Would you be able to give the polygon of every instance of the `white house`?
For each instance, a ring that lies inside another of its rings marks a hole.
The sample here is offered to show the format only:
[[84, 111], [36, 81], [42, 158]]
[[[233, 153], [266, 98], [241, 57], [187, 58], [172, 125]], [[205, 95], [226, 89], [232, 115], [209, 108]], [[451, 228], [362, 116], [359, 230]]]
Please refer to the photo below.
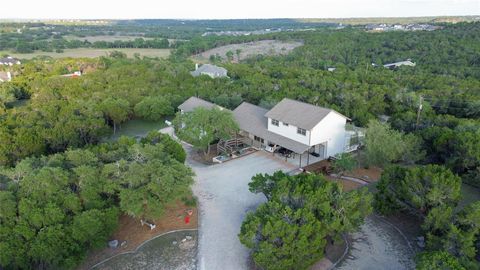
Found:
[[263, 108], [244, 102], [233, 111], [235, 117], [244, 135], [248, 136], [267, 148], [273, 146], [280, 146], [298, 154], [312, 154], [321, 158], [326, 158], [344, 152], [346, 148], [346, 124], [349, 119], [336, 111], [285, 98], [269, 111]]
[[204, 64], [200, 66], [197, 63], [195, 66], [195, 70], [191, 72], [190, 72], [192, 76], [196, 77], [202, 75], [206, 75], [212, 77], [210, 78], [215, 78], [228, 77], [227, 75], [227, 71], [225, 68], [209, 64]]
[[417, 64], [413, 62], [409, 59], [406, 59], [408, 60], [392, 63], [391, 63], [383, 65], [385, 68], [393, 69], [397, 68], [401, 66], [410, 66], [415, 67], [416, 65]]
[[0, 58], [0, 65], [5, 65], [10, 66], [17, 65], [21, 64], [20, 60], [16, 58], [10, 57], [12, 56], [6, 56], [8, 57]]
[[[240, 128], [239, 135], [248, 139], [249, 143], [254, 146], [272, 152], [282, 147], [294, 153], [299, 160], [300, 166], [302, 166], [302, 156], [304, 164], [308, 164], [309, 160], [321, 160], [337, 154], [354, 150], [350, 144], [350, 138], [357, 135], [348, 131], [346, 125], [349, 118], [333, 110], [285, 98], [270, 110], [245, 102], [240, 105], [233, 111], [233, 115]], [[218, 105], [193, 97], [178, 107], [183, 112], [191, 111], [197, 107], [213, 108]]]

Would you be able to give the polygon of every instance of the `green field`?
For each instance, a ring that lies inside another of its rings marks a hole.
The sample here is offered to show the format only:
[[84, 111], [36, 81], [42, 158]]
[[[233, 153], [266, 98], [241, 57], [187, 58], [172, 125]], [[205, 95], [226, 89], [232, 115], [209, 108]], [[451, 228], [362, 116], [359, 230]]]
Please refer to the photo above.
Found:
[[69, 57], [74, 58], [94, 58], [107, 55], [113, 51], [120, 51], [124, 53], [129, 57], [133, 57], [136, 52], [141, 56], [165, 58], [169, 56], [171, 51], [170, 49], [139, 49], [135, 48], [119, 49], [105, 49], [83, 48], [79, 48], [77, 49], [65, 49], [63, 53], [50, 52], [46, 52], [40, 51], [32, 53], [24, 54], [15, 53], [11, 53], [7, 51], [0, 51], [0, 55], [9, 55], [21, 59], [31, 59], [38, 56], [48, 56], [54, 58], [65, 58]]

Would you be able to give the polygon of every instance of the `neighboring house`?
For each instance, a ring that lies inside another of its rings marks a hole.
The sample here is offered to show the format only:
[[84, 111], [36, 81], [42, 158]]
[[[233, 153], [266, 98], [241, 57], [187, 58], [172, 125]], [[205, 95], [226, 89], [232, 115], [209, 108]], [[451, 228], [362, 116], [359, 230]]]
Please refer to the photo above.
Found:
[[0, 58], [0, 65], [6, 65], [10, 66], [17, 65], [21, 64], [20, 60], [16, 58], [10, 57], [12, 56], [6, 56], [8, 57]]
[[327, 70], [331, 72], [335, 71], [337, 69], [334, 67], [328, 67]]
[[409, 59], [405, 60], [407, 61], [402, 61], [393, 63], [385, 64], [384, 67], [387, 68], [391, 69], [395, 69], [401, 66], [412, 66], [412, 67], [416, 66], [416, 63], [413, 62]]
[[11, 81], [12, 77], [10, 72], [6, 72], [0, 71], [0, 82], [6, 82]]
[[215, 104], [212, 103], [199, 98], [195, 97], [192, 96], [180, 105], [179, 104], [178, 109], [183, 113], [190, 112], [194, 110], [195, 108], [202, 107], [207, 109], [211, 109], [215, 107], [220, 108], [218, 109], [223, 110], [224, 108]]
[[192, 76], [196, 77], [202, 75], [207, 75], [211, 77], [211, 78], [215, 78], [228, 77], [227, 74], [227, 70], [224, 68], [209, 64], [204, 64], [200, 66], [197, 63], [196, 66], [195, 71], [190, 72]]
[[[324, 108], [286, 98], [285, 98], [270, 110], [245, 102], [240, 105], [233, 111], [233, 115], [237, 122], [240, 128], [239, 135], [245, 138], [248, 138], [251, 145], [272, 152], [282, 147], [298, 155], [300, 164], [302, 166], [302, 155], [307, 165], [309, 159], [313, 158], [322, 159], [341, 153], [355, 150], [357, 148], [351, 145], [351, 137], [356, 136], [354, 133], [347, 131], [346, 124], [349, 118], [331, 109]], [[196, 107], [200, 107], [212, 108], [215, 104], [201, 100], [197, 98], [193, 99], [191, 98], [178, 107], [182, 111], [191, 111]]]
[[68, 74], [60, 75], [63, 77], [75, 78], [78, 77], [82, 76], [82, 72], [80, 71], [75, 71], [75, 72]]

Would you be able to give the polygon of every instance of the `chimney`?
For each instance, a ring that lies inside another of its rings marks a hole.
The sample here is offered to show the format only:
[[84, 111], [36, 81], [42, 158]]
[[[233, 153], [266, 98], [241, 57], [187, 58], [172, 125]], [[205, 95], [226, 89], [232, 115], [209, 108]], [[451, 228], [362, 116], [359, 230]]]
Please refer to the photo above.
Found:
[[195, 70], [198, 70], [199, 66], [199, 64], [197, 62], [195, 65]]

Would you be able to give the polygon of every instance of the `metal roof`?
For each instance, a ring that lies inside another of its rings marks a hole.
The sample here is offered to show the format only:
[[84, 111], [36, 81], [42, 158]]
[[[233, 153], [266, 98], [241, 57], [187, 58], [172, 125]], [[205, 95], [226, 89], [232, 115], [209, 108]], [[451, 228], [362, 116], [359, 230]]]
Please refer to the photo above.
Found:
[[194, 71], [193, 71], [190, 73], [194, 76], [199, 76], [203, 74], [207, 74], [211, 75], [215, 77], [223, 77], [227, 76], [227, 71], [225, 68], [209, 64], [203, 64]]

